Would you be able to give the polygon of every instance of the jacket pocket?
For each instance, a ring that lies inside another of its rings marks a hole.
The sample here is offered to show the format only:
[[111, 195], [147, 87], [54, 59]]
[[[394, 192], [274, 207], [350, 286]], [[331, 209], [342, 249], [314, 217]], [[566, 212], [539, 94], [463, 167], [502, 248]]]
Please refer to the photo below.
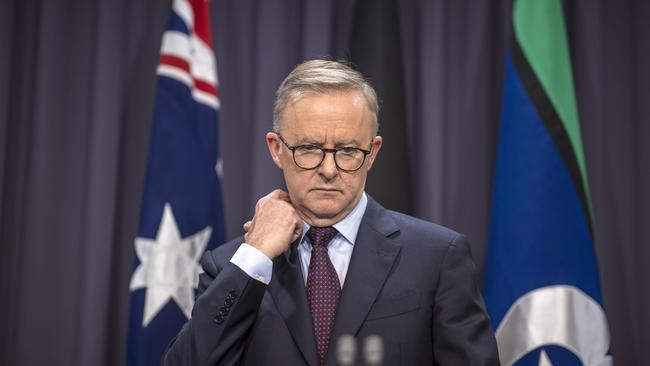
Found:
[[395, 316], [413, 311], [420, 308], [420, 293], [414, 290], [408, 290], [398, 295], [380, 299], [374, 303], [366, 319], [369, 320], [377, 319]]

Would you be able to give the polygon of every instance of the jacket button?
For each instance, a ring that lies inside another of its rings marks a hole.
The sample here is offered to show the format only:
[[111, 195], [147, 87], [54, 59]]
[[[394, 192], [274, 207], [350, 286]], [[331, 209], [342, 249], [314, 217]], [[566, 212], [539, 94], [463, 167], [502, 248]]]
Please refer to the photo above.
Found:
[[222, 324], [224, 320], [224, 316], [220, 315], [217, 315], [214, 319], [217, 324]]
[[231, 307], [233, 305], [234, 301], [233, 301], [234, 299], [227, 298], [224, 303], [226, 307]]
[[231, 289], [228, 294], [234, 298], [238, 297], [236, 296], [238, 295], [236, 290], [232, 289]]
[[228, 314], [229, 310], [228, 308], [222, 307], [219, 312], [218, 315], [224, 317], [222, 316], [226, 316]]

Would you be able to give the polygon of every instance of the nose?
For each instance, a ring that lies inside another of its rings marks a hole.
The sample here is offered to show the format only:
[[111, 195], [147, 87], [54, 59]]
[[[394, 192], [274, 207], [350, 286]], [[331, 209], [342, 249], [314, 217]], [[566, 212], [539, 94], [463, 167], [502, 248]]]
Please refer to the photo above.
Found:
[[323, 161], [319, 167], [319, 174], [328, 180], [335, 178], [338, 174], [338, 169], [335, 162], [334, 155], [332, 152], [326, 152], [325, 156]]

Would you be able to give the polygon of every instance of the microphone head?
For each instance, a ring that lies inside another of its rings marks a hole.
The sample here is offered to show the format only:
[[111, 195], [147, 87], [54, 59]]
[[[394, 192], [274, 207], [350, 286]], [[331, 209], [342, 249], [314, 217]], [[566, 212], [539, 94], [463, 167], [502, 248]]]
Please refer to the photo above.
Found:
[[350, 335], [341, 335], [337, 342], [337, 350], [336, 354], [339, 365], [343, 366], [354, 365], [355, 360], [356, 356], [356, 342], [354, 337]]
[[383, 360], [384, 347], [383, 346], [383, 340], [380, 336], [376, 335], [370, 335], [365, 338], [363, 351], [365, 360], [367, 365], [381, 365]]

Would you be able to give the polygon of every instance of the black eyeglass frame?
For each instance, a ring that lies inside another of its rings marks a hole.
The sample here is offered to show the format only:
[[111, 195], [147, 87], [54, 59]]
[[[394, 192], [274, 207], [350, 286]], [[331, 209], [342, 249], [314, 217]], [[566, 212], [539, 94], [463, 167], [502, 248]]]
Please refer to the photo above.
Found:
[[[359, 170], [364, 164], [367, 157], [372, 151], [372, 147], [368, 150], [356, 147], [351, 147], [337, 148], [332, 149], [320, 147], [312, 144], [297, 145], [291, 146], [286, 142], [281, 134], [277, 132], [272, 132], [277, 135], [282, 142], [292, 153], [292, 157], [295, 165], [304, 170], [312, 170], [316, 169], [321, 166], [325, 158], [327, 153], [332, 153], [335, 164], [338, 169], [345, 172], [354, 172]], [[306, 168], [302, 166], [296, 161], [295, 154], [295, 150], [302, 147], [307, 147], [320, 149], [323, 152], [321, 160], [317, 165], [311, 168]], [[357, 150], [363, 153], [363, 159], [360, 164], [358, 168], [352, 170], [341, 168], [338, 163], [336, 157], [336, 153], [345, 149], [352, 149]]]

